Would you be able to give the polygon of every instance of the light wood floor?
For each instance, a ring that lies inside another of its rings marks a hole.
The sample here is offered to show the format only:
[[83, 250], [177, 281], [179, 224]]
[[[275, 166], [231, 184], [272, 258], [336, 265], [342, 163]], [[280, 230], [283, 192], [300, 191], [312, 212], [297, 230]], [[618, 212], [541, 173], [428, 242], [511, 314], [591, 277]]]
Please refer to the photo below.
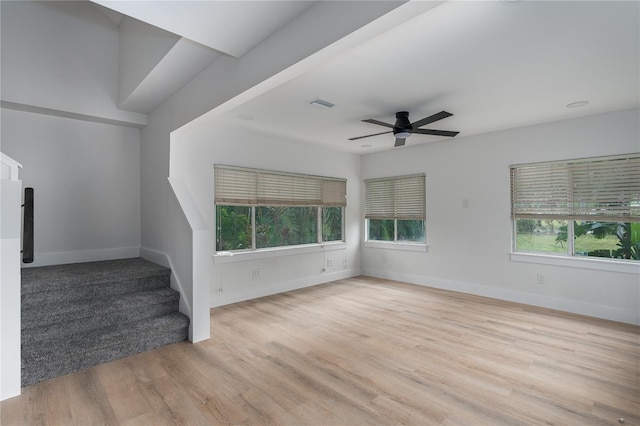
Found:
[[626, 425], [640, 425], [640, 328], [638, 327], [395, 282], [359, 277], [211, 310], [211, 339], [197, 344], [183, 343], [138, 355], [25, 388], [22, 395], [1, 403], [1, 425], [36, 424], [84, 425], [93, 424], [159, 425], [170, 424], [393, 425], [516, 425], [617, 425], [622, 416]]

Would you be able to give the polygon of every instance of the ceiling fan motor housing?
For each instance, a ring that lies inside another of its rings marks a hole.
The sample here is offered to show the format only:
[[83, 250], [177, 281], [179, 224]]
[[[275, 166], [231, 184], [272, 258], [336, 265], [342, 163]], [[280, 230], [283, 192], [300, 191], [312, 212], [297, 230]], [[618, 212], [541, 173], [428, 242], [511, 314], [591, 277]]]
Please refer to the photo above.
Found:
[[403, 133], [407, 132], [410, 133], [413, 129], [408, 117], [409, 117], [409, 113], [406, 111], [401, 111], [396, 113], [396, 121], [393, 130], [394, 135], [397, 135], [399, 133]]

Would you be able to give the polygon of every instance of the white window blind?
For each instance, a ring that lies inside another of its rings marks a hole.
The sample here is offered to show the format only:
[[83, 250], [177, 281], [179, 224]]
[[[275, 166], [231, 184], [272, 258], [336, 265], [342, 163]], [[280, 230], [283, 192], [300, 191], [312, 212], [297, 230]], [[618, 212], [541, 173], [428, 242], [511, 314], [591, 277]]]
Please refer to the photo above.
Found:
[[365, 218], [370, 219], [426, 220], [425, 203], [425, 174], [412, 175], [365, 180]]
[[215, 204], [238, 205], [271, 206], [281, 205], [286, 206], [323, 206], [342, 207], [346, 206], [346, 179], [316, 176], [246, 168], [222, 165], [214, 165], [215, 189]]
[[625, 155], [554, 162], [525, 164], [511, 166], [511, 196], [512, 214], [513, 218], [587, 220], [631, 222], [640, 222], [640, 152]]

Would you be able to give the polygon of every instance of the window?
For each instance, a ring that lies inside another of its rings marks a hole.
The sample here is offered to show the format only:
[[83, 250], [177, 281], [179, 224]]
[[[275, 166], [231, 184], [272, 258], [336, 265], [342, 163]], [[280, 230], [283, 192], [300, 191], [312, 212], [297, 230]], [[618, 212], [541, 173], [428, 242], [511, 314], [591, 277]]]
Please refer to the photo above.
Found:
[[340, 179], [219, 165], [215, 165], [216, 241], [216, 251], [229, 251], [252, 250], [336, 241], [343, 241], [344, 208], [346, 204], [346, 179]]
[[413, 175], [365, 180], [365, 216], [368, 241], [380, 241], [418, 243], [425, 243], [425, 222], [426, 218], [425, 199], [425, 174]]
[[573, 256], [640, 260], [640, 153], [625, 155], [543, 163], [524, 164], [511, 166], [511, 204], [515, 230], [515, 252], [530, 252], [568, 255]]

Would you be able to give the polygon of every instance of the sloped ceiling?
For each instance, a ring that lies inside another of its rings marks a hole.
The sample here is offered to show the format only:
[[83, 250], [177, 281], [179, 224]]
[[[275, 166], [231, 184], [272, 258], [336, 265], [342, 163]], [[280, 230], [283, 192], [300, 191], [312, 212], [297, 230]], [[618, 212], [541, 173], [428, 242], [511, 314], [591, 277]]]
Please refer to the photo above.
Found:
[[[94, 0], [96, 7], [121, 29], [121, 39], [137, 45], [139, 57], [144, 57], [147, 51], [157, 49], [153, 41], [159, 39], [158, 30], [176, 36], [176, 40], [142, 75], [129, 56], [121, 57], [120, 80], [126, 83], [126, 89], [120, 88], [119, 105], [121, 109], [142, 113], [149, 113], [186, 83], [192, 79], [221, 55], [240, 57], [288, 22], [313, 5], [312, 1], [126, 1]], [[149, 43], [148, 49], [144, 49], [144, 42]], [[135, 80], [132, 84], [132, 73]]]
[[94, 2], [109, 9], [134, 18], [201, 44], [222, 53], [236, 57], [240, 57], [286, 23], [313, 5], [314, 1], [165, 1], [128, 1], [94, 0]]
[[[446, 110], [455, 115], [425, 127], [461, 131], [459, 137], [503, 129], [623, 109], [636, 108], [640, 105], [640, 2], [578, 1], [495, 0], [438, 2], [391, 28], [383, 27], [357, 46], [342, 50], [312, 69], [290, 74], [268, 91], [245, 97], [231, 108], [221, 109], [220, 118], [231, 124], [347, 152], [364, 153], [393, 148], [394, 137], [388, 134], [352, 141], [347, 138], [390, 130], [360, 120], [373, 119], [393, 124], [396, 111], [409, 110], [412, 121]], [[264, 0], [251, 7], [243, 2], [120, 2], [98, 1], [103, 5], [207, 46], [224, 55], [242, 55], [283, 24], [293, 19], [314, 2], [285, 2]], [[414, 135], [407, 140], [407, 146], [447, 140], [443, 137]], [[336, 105], [332, 109], [308, 103], [318, 97]], [[566, 107], [576, 101], [588, 101], [580, 108]], [[411, 7], [411, 1], [396, 8]]]

